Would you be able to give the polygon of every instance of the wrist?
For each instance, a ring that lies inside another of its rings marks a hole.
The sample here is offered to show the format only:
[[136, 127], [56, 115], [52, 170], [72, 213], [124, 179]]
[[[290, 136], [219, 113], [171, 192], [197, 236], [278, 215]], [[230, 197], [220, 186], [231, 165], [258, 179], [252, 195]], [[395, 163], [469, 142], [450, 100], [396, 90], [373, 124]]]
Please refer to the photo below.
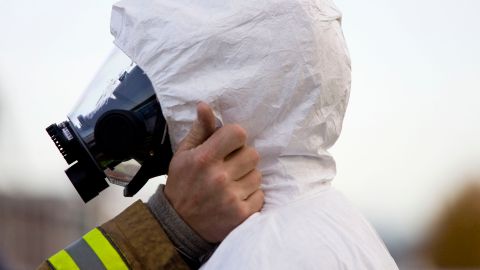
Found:
[[201, 237], [182, 219], [169, 202], [164, 191], [164, 185], [160, 185], [158, 189], [154, 195], [152, 195], [148, 202], [148, 206], [165, 231], [167, 235], [175, 246], [178, 252], [192, 260], [199, 262], [204, 262], [211, 254], [215, 250], [215, 245], [208, 242]]

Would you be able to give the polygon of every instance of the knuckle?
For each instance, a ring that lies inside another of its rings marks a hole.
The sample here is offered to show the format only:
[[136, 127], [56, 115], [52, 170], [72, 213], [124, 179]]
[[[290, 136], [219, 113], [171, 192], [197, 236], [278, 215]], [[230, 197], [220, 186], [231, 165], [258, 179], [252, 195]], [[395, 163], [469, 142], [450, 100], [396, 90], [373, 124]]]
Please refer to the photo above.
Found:
[[229, 127], [236, 138], [243, 142], [245, 142], [247, 138], [247, 134], [246, 130], [239, 125], [237, 124], [231, 124]]
[[263, 205], [264, 199], [264, 195], [265, 197], [264, 191], [261, 189], [259, 189], [258, 192], [259, 194], [258, 195], [261, 200], [260, 201], [260, 205]]
[[254, 205], [253, 210], [254, 212], [258, 212], [262, 210], [264, 204], [263, 200], [259, 202]]
[[254, 184], [258, 185], [259, 186], [260, 186], [262, 178], [262, 175], [260, 171], [255, 169], [252, 173], [254, 175], [252, 176]]
[[237, 216], [241, 219], [243, 220], [249, 217], [251, 213], [250, 214], [250, 210], [246, 205], [242, 205], [237, 208]]
[[256, 196], [255, 200], [251, 200], [250, 202], [252, 211], [256, 212], [261, 210], [264, 204], [264, 194], [262, 190], [258, 190], [255, 195]]
[[229, 206], [233, 208], [236, 208], [239, 201], [238, 198], [234, 192], [230, 191], [228, 192], [226, 192], [224, 197], [225, 205]]
[[227, 176], [226, 172], [217, 172], [212, 178], [212, 182], [216, 185], [223, 188], [224, 187], [226, 186], [227, 182]]
[[257, 165], [260, 160], [260, 156], [258, 152], [255, 148], [251, 147], [249, 147], [249, 151], [250, 159]]
[[193, 162], [195, 167], [200, 168], [206, 168], [211, 163], [211, 159], [210, 154], [206, 151], [198, 151], [193, 157]]

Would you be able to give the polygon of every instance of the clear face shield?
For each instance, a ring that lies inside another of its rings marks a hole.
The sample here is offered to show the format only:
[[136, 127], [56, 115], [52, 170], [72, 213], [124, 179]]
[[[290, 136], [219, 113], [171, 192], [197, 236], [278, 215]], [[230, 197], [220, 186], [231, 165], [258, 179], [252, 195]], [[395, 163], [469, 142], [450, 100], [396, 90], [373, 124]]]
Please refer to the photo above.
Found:
[[125, 186], [124, 196], [132, 196], [140, 190], [149, 179], [167, 173], [172, 154], [168, 133], [167, 126], [151, 82], [142, 70], [137, 66], [120, 50], [114, 49], [85, 92], [73, 110], [68, 116], [68, 120], [59, 124], [52, 124], [46, 130], [67, 162], [70, 166], [65, 172], [83, 200], [86, 202], [97, 196], [99, 192], [108, 187], [106, 180], [114, 184]]

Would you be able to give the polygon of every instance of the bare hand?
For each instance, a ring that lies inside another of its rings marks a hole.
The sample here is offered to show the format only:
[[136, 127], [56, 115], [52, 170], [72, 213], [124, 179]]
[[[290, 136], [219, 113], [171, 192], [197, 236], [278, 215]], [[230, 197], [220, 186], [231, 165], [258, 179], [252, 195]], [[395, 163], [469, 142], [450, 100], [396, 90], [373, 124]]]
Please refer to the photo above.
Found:
[[259, 160], [259, 155], [255, 149], [245, 145], [247, 136], [246, 131], [238, 125], [227, 125], [215, 131], [215, 118], [211, 109], [206, 103], [199, 103], [197, 107], [197, 118], [190, 132], [180, 144], [170, 164], [166, 186], [164, 191], [167, 198], [177, 212], [191, 228], [207, 241], [213, 243], [222, 241], [230, 231], [240, 224], [253, 213], [259, 211], [263, 205], [264, 195], [260, 188], [261, 174], [256, 168]]

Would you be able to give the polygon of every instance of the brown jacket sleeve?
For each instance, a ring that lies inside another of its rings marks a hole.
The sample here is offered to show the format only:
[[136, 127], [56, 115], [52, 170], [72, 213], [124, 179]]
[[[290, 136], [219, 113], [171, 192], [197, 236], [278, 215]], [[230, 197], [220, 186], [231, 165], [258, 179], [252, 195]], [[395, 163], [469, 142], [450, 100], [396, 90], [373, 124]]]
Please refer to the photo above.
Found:
[[[102, 225], [100, 228], [104, 234], [116, 248], [123, 258], [130, 269], [190, 269], [178, 253], [161, 226], [144, 203], [137, 201], [121, 213], [116, 217]], [[51, 269], [48, 263], [44, 262], [38, 269], [43, 270]]]
[[48, 264], [46, 261], [42, 263], [37, 269], [38, 270], [50, 270], [52, 269]]

